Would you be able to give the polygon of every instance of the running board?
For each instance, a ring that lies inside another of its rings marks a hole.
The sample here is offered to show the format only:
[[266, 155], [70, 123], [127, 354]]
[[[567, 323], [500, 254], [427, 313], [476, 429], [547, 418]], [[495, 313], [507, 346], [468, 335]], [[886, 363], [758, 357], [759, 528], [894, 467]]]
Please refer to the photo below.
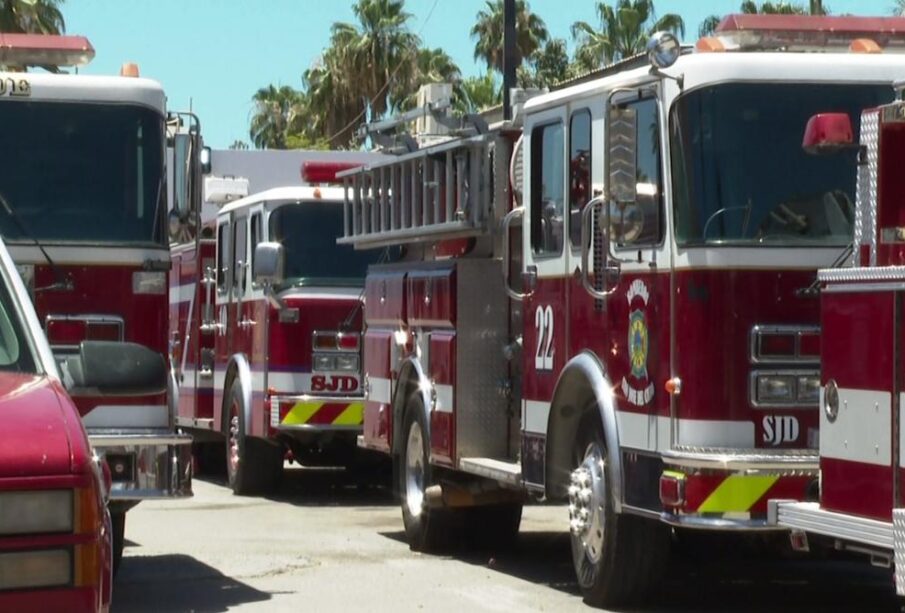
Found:
[[783, 527], [858, 543], [891, 551], [894, 547], [893, 523], [824, 510], [816, 502], [796, 502], [771, 499], [768, 503], [768, 523]]
[[522, 476], [520, 463], [497, 460], [490, 458], [471, 457], [473, 458], [461, 458], [459, 461], [459, 469], [464, 472], [496, 481], [502, 484], [518, 487], [522, 487]]

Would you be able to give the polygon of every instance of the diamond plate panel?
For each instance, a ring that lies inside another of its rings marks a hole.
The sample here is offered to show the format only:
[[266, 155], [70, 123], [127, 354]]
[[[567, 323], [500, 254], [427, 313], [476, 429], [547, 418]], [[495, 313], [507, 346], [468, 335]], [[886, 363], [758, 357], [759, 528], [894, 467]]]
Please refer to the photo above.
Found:
[[905, 509], [893, 509], [893, 538], [894, 560], [894, 569], [896, 592], [898, 596], [905, 596]]
[[500, 281], [500, 262], [493, 259], [462, 259], [457, 264], [457, 328], [456, 435], [457, 457], [480, 457], [506, 459], [509, 453], [509, 400], [501, 391], [501, 384], [508, 379], [508, 363], [503, 356], [503, 348], [508, 342], [508, 320], [507, 297]]
[[879, 137], [879, 111], [875, 109], [863, 112], [861, 122], [861, 143], [866, 151], [866, 161], [859, 168], [857, 180], [854, 237], [854, 249], [852, 255], [853, 266], [860, 266], [860, 246], [870, 245], [869, 265], [875, 266], [877, 246], [876, 241], [877, 188], [878, 143]]

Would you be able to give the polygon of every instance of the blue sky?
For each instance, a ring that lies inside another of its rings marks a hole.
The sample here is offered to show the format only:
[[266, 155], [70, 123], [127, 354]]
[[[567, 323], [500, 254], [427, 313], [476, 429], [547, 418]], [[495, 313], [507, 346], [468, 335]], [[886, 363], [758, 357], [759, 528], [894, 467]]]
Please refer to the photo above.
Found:
[[[68, 33], [88, 36], [97, 51], [94, 61], [81, 72], [93, 74], [115, 74], [123, 61], [138, 61], [143, 75], [162, 82], [173, 110], [191, 107], [200, 115], [207, 144], [222, 149], [237, 139], [248, 141], [248, 120], [252, 108], [251, 97], [258, 88], [271, 83], [300, 87], [300, 74], [315, 60], [328, 41], [330, 25], [336, 21], [353, 21], [352, 0], [69, 0], [62, 6]], [[473, 61], [474, 42], [468, 33], [479, 10], [484, 6], [484, 0], [435, 0], [406, 0], [407, 10], [412, 13], [411, 27], [431, 47], [443, 47], [467, 75], [480, 74], [485, 68]], [[571, 41], [569, 30], [575, 20], [595, 21], [593, 0], [529, 0], [529, 6], [545, 20], [552, 35]], [[695, 41], [699, 22], [708, 15], [729, 13], [737, 10], [741, 0], [655, 0], [657, 13], [678, 12], [686, 20], [686, 41]], [[894, 0], [823, 0], [834, 13], [889, 14]]]

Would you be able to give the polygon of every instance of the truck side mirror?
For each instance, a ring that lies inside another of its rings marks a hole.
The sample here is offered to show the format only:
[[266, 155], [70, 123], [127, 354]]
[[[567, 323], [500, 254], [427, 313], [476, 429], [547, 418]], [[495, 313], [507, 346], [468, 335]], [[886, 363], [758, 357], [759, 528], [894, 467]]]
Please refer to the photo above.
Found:
[[191, 207], [190, 195], [190, 184], [192, 173], [192, 150], [193, 140], [191, 134], [181, 133], [175, 135], [173, 139], [173, 175], [174, 185], [173, 189], [174, 201], [174, 208], [180, 220], [187, 220]]
[[821, 113], [811, 117], [806, 126], [802, 144], [804, 151], [812, 155], [831, 154], [845, 150], [849, 150], [855, 147], [852, 124], [849, 115], [845, 113]]
[[167, 390], [167, 372], [165, 362], [162, 355], [141, 344], [116, 341], [81, 341], [78, 355], [67, 358], [64, 369], [71, 379], [70, 389], [77, 395], [123, 396], [130, 395], [145, 395], [162, 393]]
[[280, 243], [274, 242], [262, 242], [255, 246], [253, 268], [253, 279], [254, 283], [267, 286], [279, 285], [284, 279], [284, 256], [283, 247]]

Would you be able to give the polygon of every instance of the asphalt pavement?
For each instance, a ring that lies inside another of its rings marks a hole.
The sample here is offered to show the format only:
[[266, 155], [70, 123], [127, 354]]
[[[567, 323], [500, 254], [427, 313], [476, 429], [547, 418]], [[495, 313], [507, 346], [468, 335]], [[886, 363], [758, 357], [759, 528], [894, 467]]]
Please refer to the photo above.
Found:
[[[195, 479], [195, 497], [189, 500], [144, 502], [127, 514], [125, 557], [114, 587], [113, 613], [148, 611], [393, 611], [429, 611], [467, 613], [490, 611], [585, 611], [572, 571], [563, 506], [526, 506], [518, 545], [509, 551], [466, 551], [446, 556], [423, 555], [410, 551], [403, 538], [400, 509], [385, 488], [361, 487], [349, 481], [341, 471], [288, 469], [279, 493], [271, 498], [236, 497], [220, 482]], [[767, 544], [698, 537], [677, 546], [666, 578], [656, 588], [647, 611], [773, 611], [896, 611], [890, 570], [874, 568], [859, 558], [845, 560], [831, 554], [816, 560], [778, 554]]]

